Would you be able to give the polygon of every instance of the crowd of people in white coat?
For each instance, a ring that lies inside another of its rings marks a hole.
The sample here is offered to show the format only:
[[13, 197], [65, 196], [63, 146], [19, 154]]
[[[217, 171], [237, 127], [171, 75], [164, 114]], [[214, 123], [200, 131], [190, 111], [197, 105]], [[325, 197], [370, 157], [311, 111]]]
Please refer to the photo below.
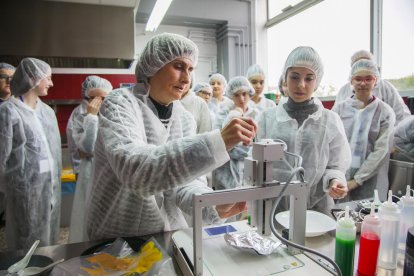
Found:
[[[302, 156], [308, 190], [308, 209], [329, 212], [336, 200], [353, 200], [371, 197], [377, 188], [384, 200], [388, 189], [388, 165], [391, 152], [395, 150], [409, 160], [414, 160], [414, 119], [395, 87], [387, 81], [382, 79], [371, 53], [363, 50], [352, 55], [349, 81], [340, 90], [332, 110], [327, 110], [313, 94], [321, 82], [324, 72], [323, 63], [317, 52], [311, 47], [297, 47], [287, 57], [278, 87], [285, 96], [278, 103], [265, 97], [266, 78], [263, 69], [257, 64], [250, 66], [245, 76], [235, 76], [228, 81], [221, 73], [212, 74], [207, 82], [196, 83], [193, 70], [198, 61], [198, 48], [192, 41], [180, 35], [165, 33], [153, 37], [141, 52], [136, 69], [137, 85], [133, 91], [123, 88], [114, 90], [109, 81], [97, 76], [88, 76], [80, 87], [82, 102], [73, 112], [67, 126], [67, 137], [73, 169], [77, 179], [70, 229], [70, 242], [76, 242], [114, 237], [136, 236], [185, 228], [192, 223], [192, 194], [243, 186], [244, 158], [250, 155], [253, 139], [276, 139], [285, 143], [289, 151]], [[0, 63], [0, 181], [0, 211], [5, 213], [7, 245], [10, 250], [28, 248], [38, 238], [43, 246], [55, 244], [59, 230], [61, 199], [61, 139], [54, 110], [40, 100], [53, 85], [51, 67], [43, 61], [35, 58], [24, 58], [16, 68], [6, 63]], [[203, 219], [206, 224], [220, 223], [245, 211], [246, 202], [203, 208]], [[289, 160], [277, 166], [279, 180], [283, 182], [290, 172]]]

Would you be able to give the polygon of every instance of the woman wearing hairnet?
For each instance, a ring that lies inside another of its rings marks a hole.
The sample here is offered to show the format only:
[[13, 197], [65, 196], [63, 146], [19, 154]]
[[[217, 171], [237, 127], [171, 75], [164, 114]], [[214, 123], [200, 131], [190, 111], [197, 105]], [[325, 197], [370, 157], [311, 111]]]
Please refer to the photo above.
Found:
[[[375, 97], [381, 100], [390, 106], [393, 110], [396, 116], [396, 124], [402, 121], [411, 115], [410, 111], [408, 107], [404, 102], [398, 91], [389, 81], [379, 78], [376, 82], [372, 92]], [[340, 89], [336, 97], [334, 106], [347, 99], [354, 94], [353, 88], [350, 82], [348, 82]], [[372, 53], [366, 50], [359, 50], [352, 55], [351, 60], [351, 68], [354, 63], [362, 59], [370, 60], [375, 63], [375, 59]]]
[[352, 158], [351, 165], [346, 174], [349, 192], [346, 200], [356, 200], [368, 198], [374, 196], [374, 189], [378, 189], [379, 195], [381, 200], [386, 200], [389, 183], [388, 182], [388, 176], [389, 158], [392, 146], [392, 142], [395, 120], [395, 115], [391, 107], [373, 95], [373, 90], [378, 79], [380, 78], [377, 66], [372, 60], [362, 59], [353, 64], [350, 76], [350, 82], [355, 94], [346, 100], [334, 106], [332, 110], [338, 113], [344, 125], [345, 131], [351, 148]]
[[[246, 117], [256, 120], [260, 113], [258, 109], [256, 109], [250, 100], [255, 93], [253, 88], [248, 79], [242, 76], [237, 76], [230, 80], [226, 88], [226, 96], [233, 100], [233, 104], [227, 109], [222, 110], [218, 119], [223, 128], [231, 119], [239, 117]], [[242, 186], [244, 166], [244, 159], [247, 157], [250, 146], [239, 144], [229, 151], [230, 160], [222, 166], [213, 171], [213, 185], [218, 190], [228, 189]]]
[[394, 141], [395, 151], [392, 158], [399, 160], [411, 162], [414, 162], [414, 115], [407, 118], [396, 127], [394, 134]]
[[[227, 108], [228, 105], [232, 104], [232, 103], [231, 99], [227, 98], [224, 94], [225, 89], [227, 85], [227, 82], [225, 78], [222, 74], [216, 73], [212, 75], [211, 75], [208, 81], [212, 88], [213, 92], [213, 96], [210, 101], [208, 105], [211, 111], [216, 115], [224, 108]], [[213, 124], [213, 130], [214, 128], [218, 128], [220, 127], [214, 125], [214, 121]]]
[[265, 75], [263, 69], [258, 64], [254, 64], [256, 65], [253, 65], [248, 68], [246, 76], [249, 81], [254, 89], [254, 94], [251, 98], [252, 103], [253, 103], [258, 110], [263, 111], [269, 108], [275, 107], [276, 103], [273, 101], [264, 97], [263, 93], [265, 81]]
[[[203, 133], [212, 130], [212, 124], [210, 115], [210, 111], [206, 102], [202, 99], [190, 91], [191, 87], [183, 95], [181, 99], [181, 103], [186, 110], [190, 112], [193, 116], [196, 122], [196, 133]], [[192, 74], [192, 83], [194, 80], [194, 74]]]
[[96, 76], [88, 76], [82, 84], [82, 94], [83, 102], [77, 107], [73, 111], [69, 119], [66, 131], [67, 133], [69, 149], [73, 157], [75, 153], [79, 156], [78, 173], [76, 188], [73, 204], [71, 216], [69, 236], [69, 242], [79, 242], [87, 240], [84, 224], [85, 205], [92, 167], [94, 148], [98, 130], [98, 112], [104, 99], [112, 89], [111, 83], [106, 79]]
[[10, 250], [28, 248], [39, 238], [41, 246], [56, 244], [58, 238], [60, 219], [61, 191], [60, 183], [61, 165], [61, 141], [56, 117], [54, 111], [47, 105], [42, 102], [39, 97], [48, 95], [48, 88], [53, 86], [51, 78], [51, 67], [43, 61], [33, 58], [24, 58], [16, 69], [11, 84], [11, 91], [14, 97], [0, 106], [0, 131], [1, 135], [0, 152], [0, 176], [5, 178], [1, 183], [1, 188], [5, 191], [6, 201], [6, 240]]
[[[198, 48], [192, 41], [180, 35], [165, 33], [153, 37], [144, 48], [139, 58], [137, 68], [148, 84], [148, 94], [135, 96], [123, 88], [112, 91], [104, 101], [100, 111], [99, 130], [95, 147], [92, 186], [87, 209], [87, 231], [90, 239], [142, 235], [188, 227], [182, 213], [192, 214], [192, 194], [212, 191], [199, 178], [229, 160], [228, 151], [240, 142], [247, 144], [251, 142], [255, 134], [256, 124], [250, 119], [233, 119], [224, 129], [195, 135], [195, 122], [190, 113], [183, 108], [179, 100], [190, 84], [190, 74], [197, 63]], [[203, 209], [203, 218], [206, 223], [220, 222], [219, 218], [234, 215], [245, 209], [244, 203], [211, 207]]]
[[[339, 116], [335, 113], [324, 108], [321, 102], [312, 96], [320, 84], [323, 74], [323, 64], [317, 52], [312, 47], [298, 47], [289, 54], [283, 69], [283, 81], [287, 91], [288, 98], [276, 107], [263, 112], [259, 120], [258, 133], [258, 139], [281, 139], [287, 144], [287, 150], [303, 157], [302, 167], [306, 170], [304, 176], [308, 186], [308, 208], [328, 213], [334, 205], [333, 199], [343, 198], [347, 192], [345, 173], [349, 166], [351, 157], [344, 129]], [[280, 167], [284, 174], [279, 180], [283, 182], [286, 172], [291, 172], [289, 168]]]

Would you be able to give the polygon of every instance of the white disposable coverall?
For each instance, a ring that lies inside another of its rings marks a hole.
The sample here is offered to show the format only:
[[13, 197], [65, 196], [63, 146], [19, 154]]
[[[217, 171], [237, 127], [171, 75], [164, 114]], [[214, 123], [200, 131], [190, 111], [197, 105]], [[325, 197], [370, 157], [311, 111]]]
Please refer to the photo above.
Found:
[[[342, 123], [338, 115], [331, 111], [324, 108], [320, 100], [314, 97], [314, 102], [318, 105], [318, 110], [307, 118], [299, 128], [297, 121], [289, 116], [283, 106], [283, 101], [276, 107], [264, 111], [258, 122], [258, 139], [282, 139], [287, 145], [287, 151], [300, 155], [303, 159], [302, 167], [305, 169], [304, 179], [308, 184], [308, 209], [312, 209], [328, 213], [334, 205], [333, 199], [328, 195], [329, 181], [333, 179], [338, 179], [341, 183], [346, 184], [345, 174], [350, 164], [351, 157], [350, 150]], [[278, 167], [277, 177], [280, 177], [279, 181], [285, 181], [290, 171], [289, 167]]]
[[[244, 160], [248, 155], [251, 146], [245, 146], [241, 143], [240, 143], [229, 151], [230, 160], [222, 166], [218, 168], [213, 171], [212, 176], [213, 186], [218, 190], [234, 188], [242, 186], [243, 182], [244, 172]], [[244, 117], [251, 118], [255, 120], [259, 117], [260, 113], [249, 101], [249, 107], [247, 111], [243, 114], [239, 109], [235, 109], [234, 102], [228, 109], [220, 111], [221, 118], [227, 114], [226, 118], [221, 122], [222, 128], [232, 119], [238, 117]], [[217, 124], [220, 124], [218, 121]]]
[[203, 133], [211, 130], [212, 124], [210, 114], [207, 103], [200, 97], [191, 92], [189, 92], [185, 97], [180, 100], [185, 109], [190, 112], [193, 116], [196, 122], [197, 126], [196, 133]]
[[394, 140], [395, 146], [399, 155], [404, 157], [404, 160], [411, 162], [414, 162], [414, 115], [407, 118], [396, 127], [394, 136]]
[[260, 98], [260, 101], [257, 103], [256, 103], [253, 101], [251, 101], [254, 107], [260, 111], [261, 112], [270, 108], [272, 108], [276, 107], [276, 103], [273, 101], [267, 98], [262, 95]]
[[17, 98], [12, 98], [7, 102], [2, 104], [0, 108], [0, 174], [4, 180], [1, 184], [0, 188], [5, 191], [6, 201], [6, 240], [10, 250], [29, 248], [36, 240], [40, 239], [40, 246], [45, 246], [57, 243], [60, 221], [61, 193], [60, 177], [61, 173], [61, 141], [55, 112], [38, 98], [35, 110], [30, 107]]
[[87, 114], [86, 109], [87, 102], [86, 100], [73, 110], [70, 118], [67, 129], [69, 129], [76, 147], [76, 152], [78, 149], [87, 155], [83, 158], [80, 159], [79, 172], [73, 204], [71, 216], [69, 236], [69, 242], [73, 243], [76, 242], [81, 242], [87, 240], [85, 225], [84, 224], [86, 199], [88, 190], [92, 167], [94, 147], [98, 130], [98, 115]]
[[[349, 193], [347, 199], [352, 200], [365, 199], [373, 196], [374, 189], [378, 189], [379, 195], [381, 200], [386, 200], [389, 186], [388, 177], [389, 158], [393, 140], [393, 135], [395, 120], [395, 115], [391, 107], [380, 100], [376, 98], [363, 109], [359, 108], [361, 102], [352, 97], [345, 101], [334, 106], [332, 110], [338, 113], [343, 123], [348, 140], [351, 145], [352, 162], [350, 168], [347, 173], [347, 180], [355, 179], [361, 186]], [[358, 120], [358, 116], [360, 116], [364, 113], [368, 114], [362, 120]], [[358, 128], [365, 134], [360, 135], [355, 133]], [[363, 148], [364, 151], [358, 151], [359, 143]]]
[[[192, 215], [192, 194], [212, 191], [203, 182], [196, 179], [230, 160], [219, 130], [202, 134], [195, 135], [195, 122], [190, 113], [184, 109], [179, 101], [174, 102], [169, 126], [165, 127], [158, 118], [156, 109], [147, 95], [135, 96], [125, 89], [118, 89], [113, 91], [106, 97], [100, 110], [99, 129], [95, 147], [92, 186], [87, 209], [87, 231], [90, 239], [151, 234], [166, 230], [172, 230], [187, 227], [182, 212]], [[203, 208], [203, 218], [206, 223], [213, 223], [220, 221], [214, 207]]]

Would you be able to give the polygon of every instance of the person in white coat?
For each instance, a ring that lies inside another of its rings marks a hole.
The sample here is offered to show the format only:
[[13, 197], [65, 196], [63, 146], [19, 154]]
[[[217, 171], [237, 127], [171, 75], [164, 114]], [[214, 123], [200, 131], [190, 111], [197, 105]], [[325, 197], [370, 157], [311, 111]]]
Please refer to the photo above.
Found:
[[263, 111], [269, 108], [275, 107], [276, 103], [273, 101], [265, 97], [263, 91], [264, 91], [265, 79], [265, 75], [263, 69], [257, 64], [253, 64], [255, 65], [250, 66], [247, 71], [246, 77], [250, 82], [255, 92], [251, 99], [255, 106], [259, 111]]
[[354, 95], [333, 107], [333, 111], [339, 114], [344, 126], [351, 149], [352, 157], [351, 165], [346, 174], [348, 187], [349, 191], [346, 200], [358, 200], [373, 197], [375, 188], [379, 191], [380, 200], [386, 200], [389, 186], [388, 181], [388, 175], [389, 159], [392, 146], [392, 142], [395, 120], [395, 115], [391, 107], [373, 95], [373, 90], [377, 81], [380, 77], [377, 66], [373, 61], [365, 59], [361, 59], [352, 66], [350, 77], [350, 82], [353, 88]]
[[[219, 73], [214, 73], [216, 74], [211, 75], [208, 81], [212, 88], [213, 92], [213, 96], [208, 104], [209, 108], [215, 116], [219, 113], [222, 109], [227, 108], [228, 105], [232, 104], [232, 100], [225, 96], [224, 93], [225, 90], [227, 85], [227, 82], [224, 76]], [[220, 128], [220, 126], [216, 126], [213, 120], [213, 129]]]
[[[190, 85], [191, 74], [197, 63], [198, 55], [198, 47], [190, 40], [178, 34], [163, 33], [152, 37], [144, 48], [138, 60], [137, 69], [148, 84], [148, 94], [136, 96], [124, 89], [118, 89], [111, 92], [104, 101], [100, 111], [99, 130], [95, 146], [92, 186], [87, 208], [87, 232], [90, 240], [114, 237], [136, 236], [189, 227], [182, 214], [192, 215], [192, 194], [212, 191], [199, 178], [229, 160], [228, 151], [240, 142], [249, 144], [255, 135], [256, 126], [252, 119], [234, 119], [223, 129], [196, 135], [196, 126], [191, 114], [185, 110], [179, 100]], [[203, 218], [205, 223], [221, 222], [223, 218], [235, 215], [245, 210], [245, 203], [237, 203], [203, 208]]]
[[40, 246], [54, 245], [58, 240], [60, 220], [61, 192], [60, 178], [61, 172], [61, 140], [56, 117], [53, 109], [41, 101], [39, 97], [46, 96], [49, 88], [53, 86], [51, 78], [51, 69], [48, 64], [41, 60], [33, 58], [24, 58], [17, 68], [11, 82], [12, 97], [0, 106], [0, 188], [5, 193], [6, 203], [6, 242], [9, 250], [28, 249], [36, 240], [40, 240]]
[[190, 89], [185, 93], [184, 93], [181, 99], [181, 102], [185, 109], [190, 112], [193, 116], [196, 122], [197, 127], [196, 132], [198, 133], [202, 133], [206, 132], [211, 131], [212, 127], [211, 117], [210, 115], [210, 111], [206, 102], [201, 98], [196, 95]]
[[[221, 124], [223, 127], [234, 118], [243, 117], [257, 120], [260, 112], [254, 105], [250, 99], [255, 94], [254, 89], [248, 79], [243, 76], [237, 76], [230, 80], [226, 88], [226, 96], [233, 100], [233, 104], [226, 109], [221, 110], [217, 124]], [[252, 146], [248, 145], [246, 146], [240, 143], [231, 150], [229, 152], [230, 160], [222, 166], [213, 171], [212, 177], [213, 187], [217, 190], [229, 189], [242, 186], [243, 182], [244, 168], [244, 160], [248, 155], [249, 150]]]
[[98, 122], [99, 118], [98, 113], [103, 100], [112, 89], [111, 83], [106, 79], [96, 76], [89, 76], [82, 82], [82, 92], [83, 102], [77, 107], [73, 111], [68, 121], [67, 130], [68, 137], [74, 142], [74, 146], [80, 157], [79, 172], [76, 183], [76, 187], [71, 215], [69, 234], [69, 243], [86, 241], [87, 240], [84, 222], [85, 207], [92, 167], [94, 148], [98, 130]]
[[[258, 139], [280, 139], [286, 143], [288, 151], [302, 156], [303, 160], [302, 166], [305, 170], [304, 177], [308, 187], [308, 195], [307, 208], [329, 213], [334, 204], [334, 199], [343, 198], [347, 193], [347, 188], [345, 174], [350, 164], [351, 157], [350, 150], [342, 123], [338, 115], [330, 110], [325, 109], [320, 101], [312, 96], [320, 84], [323, 74], [323, 63], [314, 48], [301, 46], [295, 49], [290, 53], [285, 63], [283, 71], [283, 80], [288, 96], [287, 100], [282, 100], [277, 107], [264, 111], [258, 121]], [[279, 170], [275, 175], [280, 178], [279, 181], [285, 181], [291, 170], [286, 164], [282, 163], [275, 167]]]
[[[392, 108], [395, 113], [396, 117], [396, 125], [403, 120], [411, 115], [411, 113], [408, 107], [405, 103], [395, 86], [385, 79], [379, 78], [372, 92], [373, 96], [381, 100], [387, 104]], [[347, 99], [353, 95], [354, 91], [352, 86], [350, 82], [341, 87], [336, 97], [334, 106]], [[359, 50], [352, 55], [351, 60], [351, 66], [359, 60], [363, 59], [367, 59], [375, 62], [375, 58], [369, 51], [365, 50]]]
[[394, 135], [394, 141], [395, 151], [393, 157], [394, 159], [411, 162], [414, 162], [414, 115], [407, 118], [398, 125], [395, 130]]

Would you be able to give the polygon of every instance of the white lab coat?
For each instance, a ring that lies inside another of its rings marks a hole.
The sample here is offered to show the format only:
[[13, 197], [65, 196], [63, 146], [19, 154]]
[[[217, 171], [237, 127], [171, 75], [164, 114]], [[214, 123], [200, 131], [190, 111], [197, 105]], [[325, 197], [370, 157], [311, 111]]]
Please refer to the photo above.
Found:
[[[308, 184], [308, 200], [307, 204], [308, 208], [328, 213], [334, 204], [333, 199], [328, 195], [329, 181], [333, 179], [337, 179], [346, 185], [345, 174], [350, 164], [351, 158], [350, 150], [342, 123], [338, 115], [331, 111], [324, 108], [319, 99], [313, 98], [319, 109], [307, 118], [299, 128], [297, 121], [289, 116], [283, 106], [283, 101], [277, 107], [269, 109], [263, 112], [259, 120], [257, 139], [279, 139], [284, 141], [287, 145], [287, 151], [300, 155], [303, 159], [302, 167], [305, 169], [305, 180]], [[285, 181], [290, 172], [287, 166], [281, 163], [274, 175], [281, 178], [275, 180]]]
[[193, 93], [189, 92], [185, 97], [180, 100], [185, 109], [190, 112], [193, 116], [196, 122], [197, 128], [196, 133], [202, 133], [206, 132], [211, 131], [212, 127], [210, 112], [207, 104], [204, 99], [197, 96]]
[[56, 117], [54, 111], [39, 99], [35, 110], [30, 107], [17, 98], [12, 98], [0, 106], [0, 173], [2, 180], [0, 188], [6, 195], [6, 239], [9, 250], [28, 249], [36, 240], [40, 239], [40, 246], [45, 246], [57, 243], [60, 222], [61, 188], [60, 178], [61, 172], [61, 141]]
[[86, 228], [84, 223], [85, 215], [85, 207], [92, 167], [94, 147], [98, 130], [98, 116], [86, 113], [85, 104], [84, 102], [74, 109], [71, 116], [71, 122], [68, 126], [67, 131], [70, 127], [70, 130], [76, 151], [81, 151], [87, 155], [83, 158], [80, 159], [79, 172], [76, 183], [76, 187], [71, 215], [69, 237], [69, 243], [87, 241]]
[[263, 96], [261, 96], [259, 101], [260, 102], [256, 103], [253, 101], [251, 101], [254, 107], [260, 111], [261, 112], [270, 108], [272, 108], [276, 107], [276, 103], [273, 101]]
[[70, 155], [70, 159], [74, 174], [78, 174], [79, 173], [80, 165], [80, 158], [78, 148], [75, 141], [73, 132], [74, 126], [74, 121], [76, 117], [80, 114], [85, 114], [87, 111], [88, 100], [83, 100], [80, 105], [79, 105], [73, 110], [71, 115], [69, 118], [66, 130], [66, 132], [68, 147]]
[[[234, 188], [242, 186], [243, 182], [244, 174], [244, 160], [248, 155], [251, 146], [245, 146], [241, 143], [240, 143], [229, 151], [230, 160], [222, 166], [214, 170], [212, 174], [212, 178], [213, 186], [216, 190], [220, 190]], [[223, 118], [227, 113], [227, 116], [221, 121], [216, 124], [221, 124], [223, 128], [228, 122], [237, 117], [242, 117], [251, 118], [255, 120], [259, 117], [260, 111], [257, 109], [249, 102], [249, 106], [247, 111], [243, 114], [240, 109], [235, 109], [234, 103], [228, 107], [229, 109], [222, 110], [219, 118]]]
[[[402, 121], [411, 115], [410, 111], [396, 88], [387, 80], [379, 79], [376, 84], [372, 92], [373, 95], [381, 100], [390, 106], [394, 112], [396, 116], [396, 124]], [[350, 97], [354, 94], [352, 86], [350, 82], [347, 82], [339, 91], [336, 97], [334, 106], [345, 100]]]
[[[183, 218], [182, 212], [192, 215], [192, 194], [212, 191], [203, 182], [196, 179], [230, 160], [220, 133], [216, 131], [195, 135], [195, 122], [190, 113], [184, 109], [179, 101], [174, 102], [169, 125], [165, 127], [158, 118], [156, 109], [146, 94], [136, 96], [124, 89], [113, 90], [106, 98], [100, 110], [99, 129], [95, 147], [91, 193], [87, 201], [87, 232], [90, 239], [142, 235], [183, 228], [188, 226]], [[205, 222], [212, 223], [220, 221], [215, 208], [203, 208], [203, 218]]]
[[[348, 140], [351, 144], [352, 163], [350, 168], [347, 173], [347, 180], [355, 179], [361, 186], [349, 193], [347, 199], [352, 200], [358, 200], [373, 197], [374, 189], [378, 189], [379, 195], [381, 200], [386, 200], [389, 186], [388, 177], [389, 158], [392, 146], [395, 120], [395, 115], [391, 107], [380, 100], [376, 98], [363, 109], [360, 109], [360, 101], [352, 97], [337, 105], [331, 110], [338, 113], [344, 125]], [[358, 150], [359, 144], [363, 147], [363, 151]], [[360, 129], [360, 134], [354, 133]], [[358, 120], [359, 116], [363, 120]]]
[[404, 161], [414, 162], [414, 115], [407, 118], [396, 127], [394, 137], [394, 141], [396, 150], [396, 154], [403, 158]]

